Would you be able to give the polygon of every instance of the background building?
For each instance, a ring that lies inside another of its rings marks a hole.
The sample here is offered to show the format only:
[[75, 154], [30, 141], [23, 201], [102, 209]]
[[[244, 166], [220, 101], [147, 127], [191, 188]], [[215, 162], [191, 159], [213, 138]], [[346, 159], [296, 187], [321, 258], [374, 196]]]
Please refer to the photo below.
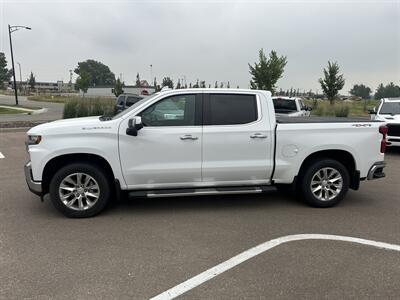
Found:
[[[94, 87], [90, 87], [85, 95], [85, 96], [102, 97], [115, 97], [114, 92], [114, 86], [98, 86]], [[123, 87], [123, 92], [126, 93], [131, 93], [141, 95], [149, 95], [154, 93], [155, 92], [155, 88], [150, 86], [139, 86], [141, 87], [127, 85]], [[83, 95], [82, 91], [80, 91], [80, 94]]]

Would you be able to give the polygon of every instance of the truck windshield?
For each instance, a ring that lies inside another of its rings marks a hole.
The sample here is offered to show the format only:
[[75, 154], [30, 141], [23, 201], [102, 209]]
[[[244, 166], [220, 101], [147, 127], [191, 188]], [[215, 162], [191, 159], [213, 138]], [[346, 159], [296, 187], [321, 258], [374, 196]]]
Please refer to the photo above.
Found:
[[284, 99], [280, 98], [275, 98], [277, 99], [273, 99], [274, 107], [276, 111], [297, 111], [296, 103], [295, 100]]
[[382, 114], [387, 114], [396, 115], [400, 114], [400, 102], [384, 102], [382, 106], [379, 113]]
[[135, 103], [127, 109], [122, 111], [114, 116], [112, 119], [117, 119], [124, 115], [130, 111], [134, 109], [147, 101], [148, 101], [159, 95], [159, 93], [156, 93], [150, 96], [151, 97], [146, 97], [142, 99]]

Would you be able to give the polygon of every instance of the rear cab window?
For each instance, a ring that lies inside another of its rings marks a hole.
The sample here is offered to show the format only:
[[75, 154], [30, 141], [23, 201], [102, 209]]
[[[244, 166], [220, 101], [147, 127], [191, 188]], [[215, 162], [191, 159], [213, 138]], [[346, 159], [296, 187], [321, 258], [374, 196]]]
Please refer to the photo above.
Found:
[[252, 123], [258, 120], [258, 114], [257, 99], [255, 95], [247, 94], [219, 94], [205, 94], [204, 105], [204, 120], [203, 118], [204, 125], [235, 125]]
[[292, 99], [276, 98], [274, 98], [273, 101], [274, 107], [276, 112], [295, 111], [297, 111], [296, 101]]

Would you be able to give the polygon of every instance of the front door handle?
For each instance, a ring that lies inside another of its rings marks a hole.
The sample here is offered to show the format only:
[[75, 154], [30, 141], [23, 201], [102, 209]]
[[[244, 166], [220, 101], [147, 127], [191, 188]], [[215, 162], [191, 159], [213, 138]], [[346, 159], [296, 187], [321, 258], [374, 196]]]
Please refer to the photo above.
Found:
[[179, 138], [182, 140], [196, 140], [199, 138], [197, 137], [193, 137], [192, 135], [188, 134], [186, 135], [184, 135]]
[[250, 138], [254, 139], [258, 138], [262, 139], [267, 138], [267, 135], [265, 135], [261, 133], [255, 133], [251, 135]]

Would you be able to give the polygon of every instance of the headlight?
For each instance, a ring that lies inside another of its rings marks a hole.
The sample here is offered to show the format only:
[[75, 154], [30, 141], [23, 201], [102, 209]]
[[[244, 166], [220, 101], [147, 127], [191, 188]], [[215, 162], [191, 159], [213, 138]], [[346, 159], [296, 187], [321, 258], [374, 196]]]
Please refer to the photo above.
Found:
[[28, 135], [27, 144], [28, 145], [36, 145], [40, 143], [42, 139], [43, 138], [39, 135]]

